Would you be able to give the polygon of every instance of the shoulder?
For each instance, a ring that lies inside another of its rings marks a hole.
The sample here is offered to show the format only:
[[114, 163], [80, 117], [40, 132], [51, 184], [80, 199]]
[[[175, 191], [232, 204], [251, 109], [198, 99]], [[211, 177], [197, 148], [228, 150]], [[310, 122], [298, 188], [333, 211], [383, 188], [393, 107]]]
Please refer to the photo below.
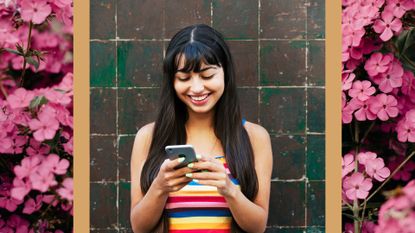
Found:
[[266, 129], [260, 125], [246, 121], [244, 125], [245, 128], [248, 134], [252, 147], [254, 154], [255, 159], [259, 161], [261, 161], [265, 163], [271, 163], [272, 165], [272, 149], [270, 136]]
[[270, 139], [270, 138], [269, 134], [265, 128], [260, 125], [250, 122], [246, 121], [244, 125], [245, 128], [248, 134], [252, 144], [259, 142], [269, 141]]
[[144, 157], [146, 157], [149, 150], [149, 149], [153, 135], [154, 127], [155, 124], [156, 123], [152, 122], [147, 124], [140, 128], [136, 134], [134, 142], [133, 149], [132, 157], [142, 157], [141, 159], [145, 159]]
[[140, 128], [135, 136], [135, 144], [137, 141], [141, 141], [143, 140], [147, 141], [152, 139], [153, 135], [154, 125], [156, 123], [152, 122], [150, 123], [149, 123]]

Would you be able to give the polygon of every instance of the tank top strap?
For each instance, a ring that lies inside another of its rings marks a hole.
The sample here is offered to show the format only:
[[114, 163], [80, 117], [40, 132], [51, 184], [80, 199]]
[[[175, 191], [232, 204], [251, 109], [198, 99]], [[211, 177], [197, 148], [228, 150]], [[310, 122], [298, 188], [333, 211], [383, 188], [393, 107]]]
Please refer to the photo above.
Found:
[[244, 126], [246, 122], [246, 119], [244, 118], [242, 118], [242, 125]]

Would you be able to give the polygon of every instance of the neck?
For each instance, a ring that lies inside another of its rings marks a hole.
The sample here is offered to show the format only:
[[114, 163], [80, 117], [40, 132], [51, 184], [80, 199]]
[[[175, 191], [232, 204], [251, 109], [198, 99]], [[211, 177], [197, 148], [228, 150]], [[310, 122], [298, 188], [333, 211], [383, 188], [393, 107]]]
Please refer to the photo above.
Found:
[[201, 114], [189, 111], [189, 117], [186, 123], [186, 126], [188, 133], [204, 132], [208, 131], [212, 131], [214, 128], [214, 111], [210, 111], [209, 113], [205, 113]]

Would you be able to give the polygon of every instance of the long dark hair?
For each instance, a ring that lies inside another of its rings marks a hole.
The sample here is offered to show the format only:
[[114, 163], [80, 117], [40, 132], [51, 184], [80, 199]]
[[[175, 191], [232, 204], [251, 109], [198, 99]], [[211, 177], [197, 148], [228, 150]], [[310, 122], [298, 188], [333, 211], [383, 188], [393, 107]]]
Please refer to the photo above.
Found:
[[[227, 163], [233, 177], [238, 179], [243, 194], [251, 201], [256, 197], [258, 189], [258, 182], [255, 169], [252, 147], [247, 133], [242, 124], [242, 120], [235, 81], [235, 76], [231, 54], [221, 34], [207, 25], [199, 24], [181, 29], [171, 40], [167, 49], [163, 65], [164, 76], [161, 91], [160, 103], [157, 118], [155, 122], [153, 136], [148, 156], [142, 170], [141, 179], [141, 190], [145, 194], [157, 175], [160, 167], [166, 157], [164, 149], [166, 145], [185, 144], [187, 138], [185, 124], [188, 118], [188, 114], [186, 106], [177, 96], [174, 89], [174, 76], [178, 69], [180, 56], [184, 56], [186, 64], [182, 70], [186, 72], [200, 72], [201, 62], [222, 67], [224, 71], [225, 86], [223, 94], [215, 105], [214, 126], [214, 131], [224, 150]], [[168, 232], [168, 220], [164, 212], [154, 232]], [[233, 219], [232, 226], [232, 232], [243, 232]]]

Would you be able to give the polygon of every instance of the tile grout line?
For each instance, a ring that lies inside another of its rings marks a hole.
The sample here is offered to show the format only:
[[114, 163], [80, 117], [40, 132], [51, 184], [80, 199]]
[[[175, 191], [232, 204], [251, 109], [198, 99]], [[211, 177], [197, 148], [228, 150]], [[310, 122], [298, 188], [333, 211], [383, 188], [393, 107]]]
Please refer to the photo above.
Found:
[[257, 51], [258, 60], [257, 61], [257, 76], [258, 98], [257, 96], [258, 100], [257, 119], [257, 121], [260, 125], [260, 117], [261, 111], [260, 113], [261, 105], [260, 107], [261, 99], [261, 89], [263, 89], [259, 86], [261, 81], [260, 78], [260, 64], [261, 60], [260, 55], [260, 50], [261, 46], [260, 41], [260, 36], [261, 24], [260, 20], [261, 4], [261, 0], [258, 0], [258, 9], [257, 14], [258, 12], [257, 20], [258, 24], [257, 33], [258, 38], [257, 39], [258, 46]]
[[306, 176], [304, 189], [305, 195], [305, 201], [304, 199], [305, 206], [304, 219], [305, 227], [305, 231], [307, 231], [308, 225], [308, 182], [309, 184], [308, 175], [308, 171], [307, 167], [308, 161], [308, 154], [307, 156], [308, 148], [308, 134], [307, 136], [309, 126], [308, 125], [308, 78], [309, 72], [308, 74], [309, 69], [308, 64], [308, 55], [309, 57], [308, 48], [309, 43], [308, 40], [308, 4], [309, 4], [308, 0], [305, 0], [304, 4], [305, 8], [305, 39], [306, 44], [305, 49], [305, 68], [306, 72], [305, 79], [305, 129], [305, 162], [304, 166], [305, 170], [305, 178]]
[[116, 138], [117, 142], [116, 147], [117, 162], [116, 163], [117, 167], [116, 190], [116, 206], [117, 216], [116, 227], [118, 232], [120, 232], [119, 227], [120, 229], [120, 225], [119, 218], [120, 220], [119, 212], [120, 214], [119, 207], [119, 197], [120, 199], [119, 190], [119, 135], [119, 105], [118, 78], [118, 25], [118, 5], [119, 1], [117, 0], [116, 0], [115, 13], [115, 45], [115, 79], [116, 87], [115, 91], [116, 97]]
[[211, 16], [210, 22], [210, 26], [213, 27], [213, 0], [211, 0], [210, 5], [210, 18]]

